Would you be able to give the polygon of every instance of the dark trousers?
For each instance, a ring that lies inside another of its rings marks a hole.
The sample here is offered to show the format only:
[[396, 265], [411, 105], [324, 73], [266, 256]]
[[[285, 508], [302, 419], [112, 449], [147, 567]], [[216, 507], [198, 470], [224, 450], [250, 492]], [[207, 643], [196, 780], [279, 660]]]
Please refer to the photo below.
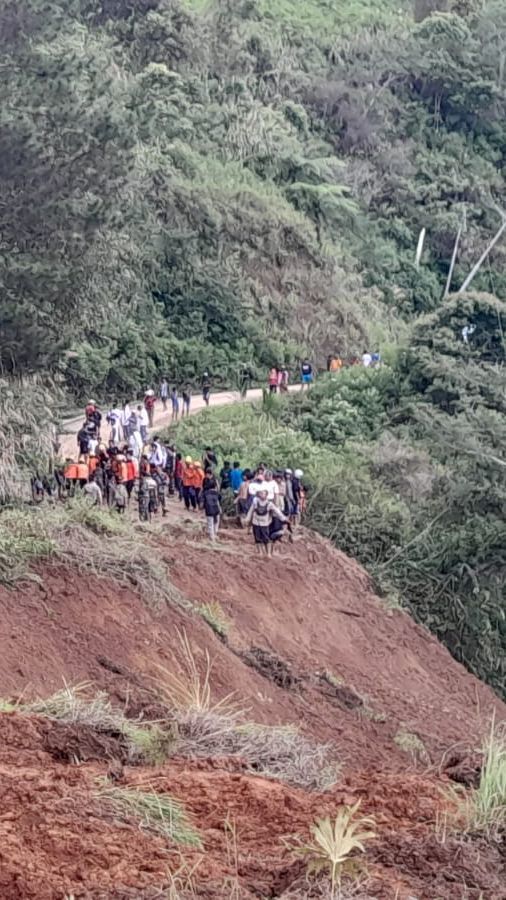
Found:
[[183, 486], [183, 497], [186, 509], [189, 510], [191, 505], [192, 510], [197, 508], [197, 502], [195, 488], [192, 486]]

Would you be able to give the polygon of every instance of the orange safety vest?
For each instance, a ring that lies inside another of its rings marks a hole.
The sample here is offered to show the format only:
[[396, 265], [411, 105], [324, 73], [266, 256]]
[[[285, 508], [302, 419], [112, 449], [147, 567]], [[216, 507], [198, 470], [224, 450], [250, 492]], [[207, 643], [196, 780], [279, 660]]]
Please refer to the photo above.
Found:
[[138, 465], [137, 460], [132, 459], [128, 459], [126, 463], [127, 471], [127, 476], [126, 481], [134, 481], [138, 474]]
[[64, 477], [69, 480], [74, 480], [78, 478], [78, 467], [75, 462], [71, 462], [66, 465], [64, 471]]
[[85, 463], [78, 463], [76, 467], [77, 471], [76, 477], [80, 480], [88, 480], [89, 472], [88, 465]]
[[194, 487], [198, 488], [198, 489], [202, 488], [203, 483], [205, 475], [204, 470], [197, 466], [196, 465], [194, 472], [194, 479], [193, 483]]
[[194, 479], [195, 477], [195, 468], [193, 464], [185, 464], [183, 470], [183, 486], [188, 487], [196, 485]]
[[89, 471], [90, 476], [94, 473], [98, 466], [98, 462], [99, 462], [98, 458], [95, 456], [90, 456], [89, 459], [88, 463]]
[[116, 465], [116, 471], [118, 480], [122, 482], [128, 481], [128, 463], [125, 461], [119, 461]]

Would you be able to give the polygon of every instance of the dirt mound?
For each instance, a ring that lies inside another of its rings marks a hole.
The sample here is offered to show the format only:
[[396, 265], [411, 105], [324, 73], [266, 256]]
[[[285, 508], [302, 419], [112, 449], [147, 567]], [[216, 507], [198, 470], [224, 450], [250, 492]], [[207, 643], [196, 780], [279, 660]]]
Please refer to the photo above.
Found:
[[[302, 877], [301, 864], [289, 849], [295, 835], [306, 836], [311, 823], [318, 815], [333, 814], [340, 803], [361, 800], [363, 812], [374, 815], [378, 837], [370, 846], [368, 894], [382, 900], [415, 896], [420, 900], [504, 899], [504, 874], [499, 849], [476, 841], [436, 840], [435, 824], [444, 804], [438, 779], [415, 774], [390, 775], [355, 772], [335, 789], [324, 794], [307, 793], [237, 771], [218, 760], [193, 762], [175, 760], [155, 769], [124, 768], [122, 785], [173, 795], [183, 802], [202, 840], [203, 849], [176, 848], [132, 819], [119, 821], [100, 797], [101, 781], [107, 773], [106, 761], [74, 765], [59, 763], [41, 746], [54, 724], [12, 713], [0, 715], [0, 895], [3, 900], [63, 900], [68, 897], [90, 900], [153, 900], [178, 883], [191, 888], [192, 896], [211, 898], [278, 898]], [[83, 734], [83, 748], [88, 745], [88, 736]]]

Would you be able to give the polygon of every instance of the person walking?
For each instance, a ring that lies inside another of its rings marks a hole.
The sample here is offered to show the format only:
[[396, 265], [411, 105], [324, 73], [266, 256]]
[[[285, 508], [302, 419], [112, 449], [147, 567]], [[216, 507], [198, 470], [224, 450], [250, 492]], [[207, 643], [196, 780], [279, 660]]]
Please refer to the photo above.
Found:
[[170, 395], [172, 410], [172, 422], [177, 422], [179, 415], [179, 402], [178, 391], [176, 386], [174, 386], [171, 391]]
[[137, 430], [140, 432], [142, 447], [147, 443], [148, 435], [148, 425], [149, 421], [148, 414], [146, 408], [142, 405], [138, 403], [137, 410], [137, 420], [138, 426]]
[[307, 358], [301, 363], [301, 391], [305, 388], [309, 389], [313, 381], [313, 368], [311, 364]]
[[190, 415], [191, 394], [189, 386], [185, 386], [182, 392], [182, 417]]
[[156, 398], [154, 390], [148, 389], [145, 394], [144, 402], [144, 406], [146, 410], [148, 417], [149, 428], [153, 428], [155, 406], [156, 402]]
[[289, 373], [288, 369], [285, 365], [279, 372], [278, 377], [278, 385], [280, 393], [288, 393], [289, 377]]
[[163, 405], [163, 410], [166, 411], [169, 397], [169, 387], [168, 382], [166, 377], [163, 377], [159, 389], [159, 395]]
[[278, 387], [278, 370], [275, 366], [270, 369], [268, 377], [268, 385], [270, 393], [277, 393]]
[[206, 406], [209, 406], [211, 387], [211, 379], [208, 371], [204, 371], [201, 382], [203, 399]]
[[232, 470], [230, 476], [230, 484], [235, 498], [238, 493], [243, 480], [243, 469], [242, 469], [239, 461], [234, 461]]
[[279, 540], [283, 532], [279, 527], [271, 528], [275, 519], [284, 524], [288, 523], [288, 519], [280, 509], [276, 507], [274, 503], [268, 499], [268, 492], [263, 489], [258, 491], [246, 516], [245, 524], [252, 524], [255, 543], [258, 553], [266, 556], [271, 557], [273, 553], [274, 540]]
[[195, 512], [197, 509], [197, 504], [195, 488], [196, 475], [195, 474], [195, 466], [190, 455], [185, 458], [182, 477], [182, 488], [183, 498], [186, 510], [190, 511], [190, 506]]
[[203, 503], [206, 520], [208, 534], [210, 541], [214, 543], [217, 538], [220, 524], [220, 520], [222, 512], [218, 492], [214, 486], [204, 492], [203, 499]]
[[85, 497], [90, 501], [91, 505], [99, 507], [103, 505], [103, 496], [102, 491], [93, 474], [90, 477], [89, 481], [84, 485], [83, 492]]
[[110, 441], [113, 441], [116, 446], [121, 442], [122, 433], [121, 424], [122, 410], [116, 405], [109, 410], [106, 419], [111, 428], [110, 435]]
[[216, 454], [211, 447], [207, 446], [204, 450], [202, 461], [205, 470], [209, 467], [214, 471], [218, 463]]
[[184, 500], [183, 499], [183, 484], [184, 464], [182, 459], [182, 455], [179, 451], [176, 454], [174, 466], [174, 484], [176, 492], [180, 501]]
[[220, 472], [220, 483], [221, 491], [229, 490], [231, 487], [231, 481], [232, 471], [231, 466], [229, 461], [224, 461], [224, 464]]

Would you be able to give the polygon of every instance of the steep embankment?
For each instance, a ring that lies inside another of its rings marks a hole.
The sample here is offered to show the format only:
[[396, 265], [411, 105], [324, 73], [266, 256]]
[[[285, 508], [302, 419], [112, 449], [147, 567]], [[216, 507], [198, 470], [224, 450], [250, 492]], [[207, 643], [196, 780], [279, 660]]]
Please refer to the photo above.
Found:
[[199, 658], [207, 649], [214, 661], [212, 685], [218, 697], [234, 691], [256, 721], [301, 724], [312, 736], [337, 742], [340, 757], [355, 764], [398, 766], [404, 757], [395, 740], [400, 731], [418, 736], [431, 760], [438, 765], [442, 754], [454, 743], [470, 744], [482, 734], [484, 724], [493, 711], [504, 709], [490, 690], [468, 674], [426, 630], [416, 625], [405, 612], [387, 609], [373, 593], [366, 572], [319, 537], [306, 532], [271, 563], [255, 555], [249, 538], [230, 530], [215, 550], [204, 544], [192, 520], [168, 528], [166, 537], [158, 537], [160, 558], [168, 564], [171, 580], [184, 597], [196, 604], [219, 603], [231, 623], [226, 643], [219, 639], [202, 618], [175, 606], [152, 610], [147, 599], [114, 583], [58, 568], [43, 570], [41, 583], [29, 584], [14, 593], [0, 590], [0, 682], [2, 694], [46, 695], [63, 685], [90, 679], [132, 704], [131, 687], [150, 688], [150, 678], [158, 678], [157, 664], [172, 666], [180, 653], [176, 630], [185, 630]]
[[[104, 689], [130, 715], [158, 718], [163, 714], [157, 690], [166, 670], [185, 671], [178, 631], [186, 631], [198, 668], [204, 672], [206, 650], [214, 661], [210, 683], [217, 699], [234, 691], [250, 720], [269, 724], [296, 723], [311, 740], [331, 740], [344, 767], [336, 785], [325, 793], [310, 792], [253, 775], [242, 758], [171, 759], [157, 766], [131, 766], [118, 736], [15, 712], [0, 714], [0, 895], [7, 900], [58, 900], [69, 895], [90, 900], [153, 900], [172, 886], [177, 897], [234, 898], [275, 897], [304, 899], [312, 895], [297, 887], [305, 870], [286, 846], [288, 836], [305, 834], [316, 817], [334, 813], [339, 804], [362, 800], [362, 810], [375, 816], [378, 836], [368, 850], [369, 882], [361, 897], [431, 900], [504, 896], [499, 849], [480, 840], [469, 841], [462, 855], [461, 839], [435, 833], [446, 807], [440, 787], [466, 775], [465, 755], [476, 746], [493, 711], [500, 720], [506, 711], [490, 690], [464, 671], [438, 642], [401, 611], [387, 609], [373, 593], [365, 572], [326, 542], [305, 531], [272, 562], [257, 559], [247, 536], [231, 529], [215, 549], [204, 543], [195, 520], [184, 518], [153, 537], [179, 596], [196, 604], [219, 603], [230, 624], [227, 639], [222, 641], [197, 612], [170, 605], [155, 609], [132, 588], [60, 568], [40, 568], [41, 583], [28, 583], [16, 591], [0, 590], [0, 689], [3, 696], [46, 696], [63, 686], [87, 680]], [[184, 803], [202, 840], [202, 849], [175, 848], [128, 816], [122, 822], [101, 799], [98, 780], [106, 775], [121, 786], [168, 793]]]

